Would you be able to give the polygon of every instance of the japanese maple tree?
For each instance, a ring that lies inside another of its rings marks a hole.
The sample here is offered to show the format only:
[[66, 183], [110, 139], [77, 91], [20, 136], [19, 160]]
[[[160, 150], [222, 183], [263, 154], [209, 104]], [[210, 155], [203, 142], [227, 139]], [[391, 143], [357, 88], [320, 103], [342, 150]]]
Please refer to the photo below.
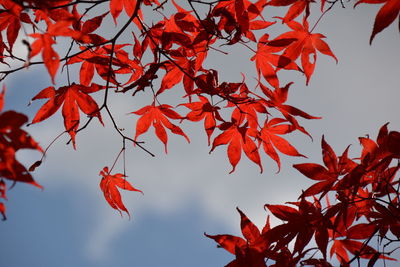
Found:
[[[178, 135], [190, 143], [190, 139], [181, 126], [190, 122], [202, 122], [211, 152], [225, 145], [228, 159], [234, 173], [244, 155], [262, 171], [271, 172], [271, 166], [264, 166], [262, 156], [270, 157], [281, 168], [280, 154], [296, 157], [306, 157], [286, 137], [295, 132], [313, 137], [302, 125], [303, 120], [321, 119], [288, 103], [289, 93], [297, 84], [280, 80], [280, 73], [291, 71], [305, 76], [304, 85], [311, 83], [319, 55], [338, 61], [325, 36], [319, 32], [318, 24], [335, 6], [346, 5], [341, 0], [226, 0], [214, 1], [192, 0], [182, 1], [162, 0], [0, 0], [0, 81], [4, 84], [0, 96], [0, 198], [5, 199], [9, 188], [20, 182], [42, 187], [32, 178], [32, 172], [42, 165], [50, 145], [66, 133], [73, 148], [79, 151], [79, 133], [95, 122], [113, 128], [121, 140], [121, 147], [110, 168], [104, 167], [100, 172], [100, 187], [108, 204], [122, 215], [129, 212], [122, 200], [119, 189], [141, 192], [128, 181], [125, 166], [122, 171], [113, 170], [129, 144], [150, 156], [154, 156], [150, 145], [143, 142], [142, 137], [153, 132], [167, 153], [169, 136]], [[294, 164], [294, 168], [315, 183], [301, 193], [297, 200], [281, 205], [266, 204], [264, 209], [284, 223], [272, 227], [268, 216], [264, 228], [259, 230], [239, 208], [243, 238], [231, 235], [206, 235], [236, 257], [228, 267], [295, 266], [333, 266], [332, 257], [336, 258], [342, 267], [366, 258], [369, 266], [395, 260], [391, 255], [400, 239], [400, 187], [398, 174], [400, 153], [400, 132], [389, 129], [387, 123], [380, 128], [376, 139], [360, 136], [361, 156], [349, 156], [349, 147], [339, 156], [323, 136], [321, 142], [323, 164], [313, 163]], [[32, 120], [25, 115], [12, 110], [3, 110], [8, 76], [42, 64], [47, 71], [51, 82], [46, 88], [32, 94], [32, 101], [43, 101]], [[208, 67], [207, 61], [210, 50], [223, 54], [221, 47], [243, 46], [247, 51], [249, 61], [254, 63], [255, 79], [243, 70], [243, 76], [233, 81], [221, 81], [218, 74], [224, 68]], [[110, 104], [112, 93], [136, 100], [139, 95], [147, 95], [150, 100], [138, 109], [126, 111], [136, 124], [135, 133], [125, 133], [114, 117]], [[382, 4], [373, 22], [370, 44], [387, 27], [400, 17], [400, 0], [360, 0], [353, 3], [354, 7], [363, 4]], [[44, 150], [24, 128], [24, 124], [46, 123], [60, 108], [65, 130]], [[33, 149], [42, 153], [42, 158], [28, 167], [19, 162], [15, 154], [22, 149]], [[171, 90], [181, 95], [178, 104], [164, 102], [163, 98]], [[285, 9], [284, 16], [273, 16], [277, 6]], [[17, 41], [23, 44], [25, 55], [15, 49]], [[5, 200], [0, 204], [0, 212], [6, 220]], [[65, 84], [58, 83], [62, 74], [67, 79]], [[273, 38], [272, 29], [279, 30], [279, 34]], [[110, 120], [109, 126], [102, 119], [106, 117]], [[102, 96], [100, 101], [93, 95]]]

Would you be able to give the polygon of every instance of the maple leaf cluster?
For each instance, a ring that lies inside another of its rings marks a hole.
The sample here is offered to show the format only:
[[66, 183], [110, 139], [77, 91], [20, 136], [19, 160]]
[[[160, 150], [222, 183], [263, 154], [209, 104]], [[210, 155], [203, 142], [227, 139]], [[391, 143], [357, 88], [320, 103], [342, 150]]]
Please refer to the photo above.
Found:
[[[296, 132], [312, 136], [301, 124], [301, 120], [321, 119], [287, 103], [289, 92], [294, 86], [293, 82], [282, 83], [280, 73], [288, 71], [304, 76], [306, 86], [310, 82], [316, 66], [318, 55], [322, 54], [338, 61], [322, 34], [315, 31], [321, 19], [342, 1], [286, 0], [161, 1], [155, 0], [97, 0], [89, 1], [55, 0], [0, 0], [0, 64], [8, 69], [0, 72], [0, 81], [25, 68], [42, 64], [49, 74], [49, 85], [32, 96], [33, 101], [45, 101], [36, 113], [30, 124], [43, 123], [61, 108], [65, 130], [57, 138], [65, 133], [76, 150], [79, 132], [95, 121], [105, 126], [102, 118], [109, 117], [110, 124], [121, 138], [122, 147], [111, 168], [104, 167], [101, 172], [100, 187], [108, 204], [115, 210], [129, 214], [118, 189], [142, 192], [127, 182], [125, 172], [112, 174], [112, 170], [129, 143], [154, 157], [142, 139], [151, 127], [167, 153], [169, 133], [191, 141], [179, 124], [202, 121], [211, 153], [220, 146], [226, 146], [228, 160], [234, 173], [243, 154], [263, 171], [263, 156], [271, 159], [281, 168], [280, 154], [296, 157], [305, 157], [287, 139], [287, 135]], [[237, 257], [229, 266], [266, 266], [266, 259], [274, 260], [273, 266], [293, 266], [297, 264], [320, 266], [330, 266], [327, 260], [327, 250], [330, 245], [330, 256], [336, 255], [342, 265], [348, 265], [357, 258], [367, 258], [371, 267], [379, 259], [390, 259], [387, 252], [372, 248], [368, 243], [376, 236], [389, 243], [399, 239], [399, 216], [398, 181], [395, 177], [398, 169], [394, 162], [399, 159], [399, 132], [388, 132], [386, 124], [381, 129], [376, 142], [366, 137], [359, 139], [364, 149], [358, 159], [348, 158], [346, 150], [339, 158], [323, 138], [322, 145], [324, 166], [310, 163], [293, 165], [305, 176], [317, 182], [302, 193], [298, 201], [285, 205], [266, 205], [270, 212], [286, 223], [272, 228], [269, 223], [260, 232], [240, 210], [244, 239], [227, 235], [209, 236]], [[32, 149], [47, 153], [21, 127], [29, 120], [25, 115], [12, 111], [0, 113], [0, 198], [6, 199], [6, 180], [29, 183], [38, 186], [30, 174], [43, 160], [36, 161], [28, 171], [16, 158], [15, 153], [21, 149]], [[221, 81], [219, 75], [224, 70], [209, 68], [207, 61], [213, 53], [229, 54], [230, 47], [238, 45], [246, 48], [249, 61], [254, 63], [255, 81], [247, 81], [247, 72], [237, 81]], [[147, 96], [146, 103], [139, 101], [140, 108], [130, 112], [136, 132], [126, 133], [114, 117], [110, 103], [110, 94], [132, 96], [134, 105], [138, 95]], [[361, 0], [354, 4], [383, 4], [376, 16], [370, 40], [400, 17], [400, 0]], [[166, 103], [163, 96], [173, 91], [182, 96], [178, 104]], [[26, 50], [26, 59], [16, 54], [15, 45], [20, 38]], [[275, 7], [288, 8], [282, 17], [273, 16]], [[57, 80], [62, 73], [68, 82], [56, 88]], [[312, 16], [311, 11], [315, 4], [320, 10], [319, 18]], [[312, 250], [319, 251], [322, 258], [308, 257]], [[314, 236], [317, 247], [312, 249], [306, 248]], [[5, 219], [5, 205], [0, 201], [0, 212]], [[0, 112], [4, 103], [4, 89], [0, 95]], [[272, 36], [272, 28], [282, 30], [277, 36]], [[331, 205], [328, 200], [335, 196], [338, 203]], [[16, 67], [10, 66], [11, 61], [21, 65]], [[69, 43], [68, 49], [63, 49], [64, 43]], [[86, 115], [82, 124], [81, 113]]]
[[[41, 64], [46, 68], [54, 85], [61, 65], [67, 69], [68, 84], [57, 89], [52, 84], [33, 96], [32, 101], [47, 99], [32, 120], [31, 124], [43, 122], [56, 113], [61, 107], [65, 130], [76, 149], [76, 134], [90, 124], [95, 117], [103, 124], [102, 115], [107, 114], [111, 119], [117, 132], [121, 135], [124, 149], [127, 139], [151, 154], [138, 139], [152, 127], [167, 152], [168, 136], [167, 131], [183, 137], [189, 142], [189, 138], [175, 121], [203, 121], [211, 153], [219, 146], [227, 146], [227, 153], [233, 172], [241, 158], [242, 152], [263, 171], [261, 151], [274, 160], [280, 169], [280, 158], [278, 152], [291, 156], [304, 156], [283, 137], [297, 130], [309, 135], [299, 122], [297, 118], [314, 119], [318, 118], [287, 104], [288, 90], [292, 83], [280, 86], [277, 74], [280, 69], [297, 71], [306, 75], [307, 84], [313, 72], [317, 51], [335, 58], [329, 47], [322, 39], [324, 35], [311, 33], [308, 28], [308, 21], [305, 17], [301, 24], [285, 17], [282, 21], [292, 30], [271, 40], [267, 33], [258, 38], [256, 32], [275, 25], [277, 21], [267, 21], [262, 14], [269, 5], [266, 0], [260, 0], [254, 3], [246, 0], [209, 3], [209, 12], [202, 19], [192, 2], [188, 3], [191, 10], [183, 8], [175, 1], [170, 1], [176, 12], [169, 16], [165, 15], [158, 21], [147, 22], [142, 11], [146, 5], [162, 10], [167, 2], [149, 1], [108, 1], [108, 12], [92, 17], [89, 12], [82, 12], [81, 6], [87, 6], [86, 11], [107, 4], [102, 1], [87, 3], [67, 1], [2, 1], [1, 3], [4, 22], [1, 29], [6, 31], [7, 42], [1, 41], [0, 57], [3, 63], [14, 57], [14, 43], [21, 34], [21, 25], [30, 26], [35, 30], [27, 36], [31, 41], [23, 41], [28, 50], [27, 59], [22, 67], [4, 72], [2, 79], [24, 66]], [[254, 45], [254, 49], [250, 48], [250, 60], [254, 61], [258, 77], [252, 90], [243, 76], [240, 82], [219, 81], [218, 71], [204, 66], [210, 49], [219, 50], [212, 45], [220, 44], [231, 45], [248, 43]], [[124, 134], [116, 124], [108, 105], [108, 98], [112, 90], [117, 94], [131, 94], [150, 93], [152, 99], [149, 104], [131, 113], [140, 116], [136, 123], [135, 135]], [[161, 102], [161, 95], [171, 90], [178, 90], [178, 84], [182, 88], [185, 101], [176, 106]], [[113, 19], [117, 32], [108, 40], [99, 34], [106, 19]], [[71, 40], [70, 48], [62, 57], [57, 49], [60, 40]], [[119, 39], [128, 28], [133, 30], [130, 43], [118, 43]], [[98, 104], [92, 94], [104, 92], [103, 104]], [[72, 66], [79, 67], [78, 79], [71, 81]], [[88, 121], [81, 127], [81, 112], [87, 115]], [[123, 11], [129, 19], [121, 26], [120, 18]], [[182, 115], [182, 106], [190, 110]], [[43, 61], [34, 61], [40, 54]], [[311, 54], [314, 58], [312, 64], [308, 59]], [[302, 58], [300, 67], [297, 62]], [[255, 93], [260, 87], [261, 93]]]
[[[295, 164], [295, 168], [308, 178], [317, 182], [301, 193], [297, 202], [288, 202], [289, 205], [264, 205], [273, 215], [284, 223], [271, 228], [269, 215], [266, 224], [261, 232], [238, 208], [241, 218], [241, 227], [244, 238], [228, 235], [206, 235], [236, 257], [233, 261], [226, 266], [244, 267], [279, 266], [332, 266], [327, 256], [336, 256], [341, 266], [348, 266], [355, 260], [368, 259], [368, 266], [372, 266], [379, 260], [396, 260], [388, 256], [395, 250], [387, 250], [388, 246], [400, 239], [400, 192], [398, 171], [400, 167], [398, 161], [400, 157], [400, 132], [388, 130], [386, 123], [380, 130], [376, 141], [366, 137], [359, 137], [362, 148], [361, 155], [354, 159], [349, 158], [348, 153], [349, 147], [338, 157], [329, 144], [322, 138], [322, 154], [324, 165], [313, 163]], [[315, 241], [316, 247], [308, 247], [310, 241]], [[376, 249], [370, 244], [375, 242], [379, 244]], [[330, 198], [335, 198], [335, 204], [331, 204]]]

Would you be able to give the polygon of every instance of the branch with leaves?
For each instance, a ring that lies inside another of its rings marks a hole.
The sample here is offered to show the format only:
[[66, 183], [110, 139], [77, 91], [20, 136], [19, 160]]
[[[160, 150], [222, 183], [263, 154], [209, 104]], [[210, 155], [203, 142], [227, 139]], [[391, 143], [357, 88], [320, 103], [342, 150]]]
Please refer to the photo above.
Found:
[[[29, 173], [41, 165], [49, 147], [65, 133], [69, 135], [73, 148], [77, 149], [79, 133], [96, 121], [105, 126], [103, 120], [105, 113], [110, 119], [112, 127], [121, 138], [122, 147], [111, 169], [103, 167], [100, 186], [108, 203], [121, 213], [129, 213], [122, 201], [118, 188], [138, 192], [126, 179], [125, 159], [122, 173], [111, 174], [115, 163], [125, 151], [127, 140], [149, 155], [155, 156], [140, 138], [152, 128], [167, 152], [168, 132], [190, 140], [178, 123], [203, 122], [211, 152], [222, 146], [226, 146], [228, 159], [234, 173], [242, 157], [242, 152], [263, 171], [262, 153], [271, 158], [281, 168], [280, 154], [296, 157], [306, 157], [286, 139], [288, 135], [296, 132], [312, 136], [301, 124], [301, 120], [321, 119], [287, 103], [290, 90], [294, 87], [293, 82], [282, 84], [280, 73], [289, 71], [304, 76], [306, 86], [311, 82], [318, 56], [322, 54], [338, 61], [322, 34], [317, 32], [319, 22], [340, 3], [343, 8], [348, 4], [342, 1], [270, 0], [177, 1], [171, 0], [74, 0], [0, 0], [0, 81], [6, 83], [9, 76], [41, 65], [47, 70], [51, 84], [33, 96], [32, 100], [48, 100], [39, 109], [30, 124], [43, 123], [61, 108], [65, 130], [57, 136], [44, 151], [22, 127], [29, 119], [24, 115], [11, 110], [0, 113], [0, 198], [6, 199], [7, 183], [25, 182], [40, 187]], [[284, 205], [265, 205], [269, 212], [286, 223], [272, 228], [268, 221], [261, 233], [240, 210], [244, 239], [227, 235], [209, 236], [237, 258], [228, 266], [292, 266], [298, 264], [320, 266], [331, 266], [327, 259], [327, 250], [330, 245], [330, 256], [335, 255], [342, 265], [348, 265], [361, 258], [369, 259], [370, 267], [380, 260], [392, 260], [388, 251], [372, 248], [370, 243], [377, 238], [388, 247], [399, 241], [399, 183], [396, 175], [398, 168], [399, 132], [388, 132], [386, 125], [381, 128], [376, 142], [366, 138], [359, 139], [364, 149], [358, 161], [347, 157], [347, 150], [339, 158], [322, 138], [322, 145], [324, 166], [316, 164], [300, 164], [293, 166], [307, 177], [318, 182], [300, 194], [299, 201]], [[233, 46], [245, 46], [249, 61], [254, 62], [255, 82], [247, 80], [249, 73], [244, 73], [241, 79], [233, 81], [221, 81], [218, 74], [224, 70], [208, 68], [207, 60], [211, 51], [227, 55]], [[136, 119], [136, 132], [131, 135], [124, 133], [118, 124], [111, 106], [110, 95], [123, 95], [141, 106], [136, 111], [128, 110]], [[376, 35], [399, 18], [400, 4], [398, 0], [367, 1], [359, 0], [354, 6], [362, 4], [383, 4], [377, 14], [370, 39], [371, 44]], [[21, 149], [34, 149], [43, 153], [43, 157], [27, 170], [14, 156]], [[171, 91], [177, 92], [181, 97], [178, 104], [165, 102], [162, 97]], [[20, 40], [27, 53], [26, 59], [16, 53], [15, 44]], [[275, 7], [287, 8], [283, 17], [273, 16]], [[68, 84], [56, 85], [60, 75], [65, 75]], [[137, 101], [139, 95], [149, 96], [147, 104]], [[0, 112], [3, 108], [5, 88], [0, 95]], [[97, 103], [94, 94], [103, 94], [102, 103]], [[318, 247], [307, 248], [313, 236]], [[0, 202], [0, 211], [5, 220], [5, 204]], [[81, 127], [81, 112], [89, 118]], [[280, 30], [280, 35], [272, 36], [272, 28]], [[320, 11], [312, 11], [315, 4]], [[340, 202], [330, 204], [333, 198]]]

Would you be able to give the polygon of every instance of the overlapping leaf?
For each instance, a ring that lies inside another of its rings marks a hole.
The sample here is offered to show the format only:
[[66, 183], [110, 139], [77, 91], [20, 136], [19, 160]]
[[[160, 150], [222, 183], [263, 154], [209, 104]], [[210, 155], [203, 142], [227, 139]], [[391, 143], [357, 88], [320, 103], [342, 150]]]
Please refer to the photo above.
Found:
[[269, 99], [264, 103], [269, 107], [274, 108], [280, 111], [287, 121], [291, 123], [294, 128], [293, 130], [298, 130], [311, 137], [311, 135], [307, 132], [305, 128], [300, 125], [297, 120], [294, 116], [298, 116], [307, 119], [322, 119], [319, 117], [313, 116], [297, 108], [290, 105], [284, 104], [287, 100], [288, 96], [288, 92], [289, 88], [293, 83], [291, 82], [283, 87], [275, 88], [275, 90], [272, 90], [260, 83], [259, 84], [262, 91]]
[[216, 127], [216, 118], [222, 120], [218, 112], [219, 108], [220, 107], [212, 106], [206, 97], [199, 95], [200, 102], [194, 102], [183, 104], [181, 104], [192, 110], [184, 118], [193, 121], [199, 121], [204, 119], [204, 127], [207, 134], [208, 139], [208, 143], [210, 146], [210, 139], [213, 132]]
[[78, 14], [75, 7], [73, 13], [76, 18], [76, 20], [73, 25], [75, 31], [72, 36], [73, 39], [81, 43], [88, 44], [100, 44], [106, 42], [105, 38], [92, 32], [96, 31], [100, 27], [104, 17], [110, 12], [106, 12], [100, 15], [82, 22], [82, 15]]
[[35, 40], [31, 45], [29, 56], [30, 59], [37, 55], [41, 52], [44, 64], [46, 67], [51, 77], [53, 84], [55, 84], [55, 77], [59, 67], [60, 62], [60, 58], [58, 54], [53, 47], [54, 44], [56, 44], [55, 37], [58, 36], [72, 36], [75, 32], [69, 27], [73, 22], [72, 18], [68, 20], [61, 20], [54, 23], [47, 21], [48, 27], [46, 33], [34, 33], [29, 35], [35, 39]]
[[[262, 16], [262, 12], [266, 5], [267, 0], [260, 0], [253, 3], [247, 0], [231, 0], [227, 1], [221, 1], [215, 6], [211, 13], [212, 17], [220, 17], [218, 24], [214, 26], [220, 32], [225, 31], [229, 36], [225, 38], [230, 46], [242, 40], [244, 36], [255, 42], [256, 38], [252, 30], [264, 29], [275, 23], [271, 22], [267, 22]], [[256, 20], [259, 16], [263, 20]]]
[[[100, 77], [105, 81], [109, 80], [112, 84], [118, 85], [119, 83], [116, 79], [116, 74], [131, 74], [131, 76], [126, 83], [130, 83], [137, 80], [142, 74], [144, 70], [137, 59], [130, 59], [128, 53], [122, 49], [128, 45], [128, 44], [115, 45], [113, 51], [111, 45], [105, 45], [100, 47], [96, 47], [96, 49], [87, 50], [84, 46], [80, 49], [85, 51], [69, 59], [66, 64], [82, 63], [80, 70], [80, 82], [82, 85], [89, 86], [94, 76], [95, 70]], [[111, 52], [114, 55], [111, 61], [110, 58]], [[112, 68], [110, 71], [110, 65], [111, 64]]]
[[292, 145], [286, 140], [279, 135], [287, 134], [293, 131], [294, 129], [291, 124], [283, 123], [287, 121], [282, 119], [276, 118], [265, 122], [264, 126], [260, 132], [260, 137], [265, 153], [271, 157], [277, 164], [280, 170], [280, 159], [275, 149], [275, 148], [282, 153], [290, 156], [305, 157], [305, 156], [299, 153], [296, 148]]
[[303, 198], [299, 202], [289, 203], [295, 205], [299, 208], [296, 209], [286, 205], [265, 205], [273, 214], [273, 215], [282, 220], [287, 222], [272, 228], [270, 232], [272, 241], [277, 242], [277, 247], [285, 246], [295, 238], [296, 238], [294, 246], [294, 253], [296, 252], [301, 253], [314, 235], [318, 246], [325, 257], [328, 240], [328, 229], [332, 227], [330, 221], [330, 215], [324, 215], [319, 207], [318, 202], [314, 203], [307, 201]]
[[226, 122], [219, 126], [219, 129], [224, 131], [214, 139], [210, 153], [218, 146], [223, 145], [228, 145], [227, 152], [228, 157], [232, 167], [231, 173], [235, 171], [236, 166], [240, 160], [242, 151], [243, 150], [248, 158], [255, 163], [260, 167], [261, 173], [263, 170], [259, 153], [258, 148], [253, 139], [256, 134], [254, 129], [248, 128], [247, 122], [243, 126], [239, 126], [235, 121], [231, 122]]
[[290, 38], [286, 40], [283, 39], [278, 41], [269, 41], [269, 34], [264, 34], [259, 40], [257, 46], [257, 53], [250, 60], [255, 61], [257, 70], [260, 76], [261, 73], [265, 80], [275, 88], [279, 88], [279, 81], [276, 68], [282, 68], [290, 70], [299, 70], [298, 66], [294, 63], [292, 59], [288, 58], [287, 57], [286, 61], [284, 56], [280, 56], [276, 54], [286, 48], [286, 46], [295, 40], [294, 38]]
[[240, 94], [231, 94], [231, 100], [233, 100], [228, 103], [228, 107], [235, 107], [234, 112], [233, 110], [232, 116], [238, 120], [238, 124], [242, 124], [245, 121], [247, 121], [250, 128], [254, 129], [258, 129], [260, 125], [259, 122], [259, 115], [264, 116], [268, 114], [268, 111], [263, 101], [263, 100], [250, 97], [251, 92], [249, 90], [245, 82], [239, 85]]
[[[330, 48], [326, 42], [322, 40], [325, 36], [319, 33], [311, 33], [309, 29], [309, 25], [307, 19], [303, 19], [303, 23], [301, 24], [295, 21], [290, 21], [285, 23], [293, 30], [280, 35], [274, 40], [275, 42], [287, 40], [296, 40], [289, 44], [282, 54], [280, 59], [279, 66], [284, 67], [291, 62], [296, 61], [300, 56], [303, 70], [306, 77], [306, 84], [308, 84], [310, 80], [312, 74], [313, 74], [317, 58], [317, 50], [321, 53], [330, 56], [336, 60], [336, 62], [338, 61], [336, 57], [332, 52]], [[310, 57], [312, 57], [312, 61], [310, 61]], [[290, 58], [290, 61], [286, 60]]]

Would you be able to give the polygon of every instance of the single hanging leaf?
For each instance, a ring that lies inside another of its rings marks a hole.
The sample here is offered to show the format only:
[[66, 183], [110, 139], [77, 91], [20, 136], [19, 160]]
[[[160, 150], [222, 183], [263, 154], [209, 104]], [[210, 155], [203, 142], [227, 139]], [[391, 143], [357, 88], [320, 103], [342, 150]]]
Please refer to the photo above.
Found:
[[100, 184], [100, 187], [103, 193], [105, 198], [111, 207], [115, 209], [120, 212], [122, 217], [122, 211], [126, 212], [130, 218], [129, 212], [122, 201], [121, 195], [118, 188], [131, 191], [135, 191], [139, 192], [143, 194], [141, 190], [135, 188], [126, 180], [124, 175], [120, 173], [111, 174], [108, 167], [104, 167], [100, 174], [102, 177]]

